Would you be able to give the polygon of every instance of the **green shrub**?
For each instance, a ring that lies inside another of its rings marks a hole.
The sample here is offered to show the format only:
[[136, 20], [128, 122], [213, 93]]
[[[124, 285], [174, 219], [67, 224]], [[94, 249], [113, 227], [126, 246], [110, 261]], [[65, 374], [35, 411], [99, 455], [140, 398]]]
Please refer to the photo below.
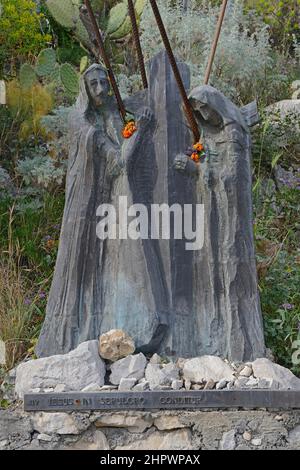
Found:
[[[272, 350], [276, 360], [281, 364], [292, 369], [296, 374], [300, 375], [300, 366], [294, 361], [296, 350], [296, 341], [300, 340], [300, 252], [299, 248], [300, 232], [300, 226], [298, 222], [300, 207], [300, 173], [295, 171], [293, 181], [289, 178], [281, 182], [281, 187], [277, 192], [274, 184], [257, 186], [254, 194], [255, 224], [255, 232], [257, 248], [257, 256], [260, 292], [265, 329], [266, 344]], [[267, 182], [272, 183], [271, 179]]]
[[[9, 71], [17, 65], [19, 61], [23, 61], [37, 54], [46, 46], [47, 42], [51, 41], [51, 36], [43, 33], [41, 23], [44, 19], [44, 15], [37, 12], [36, 2], [29, 0], [1, 0], [2, 12], [0, 16], [0, 62], [4, 65], [10, 64]], [[2, 75], [4, 70], [0, 70]]]
[[[272, 100], [275, 94], [278, 98], [286, 92], [286, 82], [287, 72], [286, 61], [282, 62], [278, 54], [272, 50], [269, 40], [269, 28], [259, 17], [246, 15], [243, 10], [243, 2], [234, 2], [228, 7], [216, 55], [210, 83], [224, 92], [238, 103], [245, 103], [260, 96], [265, 101]], [[189, 9], [184, 13], [181, 6], [172, 6], [172, 2], [168, 0], [158, 2], [174, 52], [182, 60], [190, 66], [192, 73], [192, 86], [202, 84], [220, 9], [209, 4], [204, 10], [197, 6], [197, 1], [191, 0]], [[145, 8], [141, 23], [141, 40], [146, 59], [150, 58], [157, 52], [163, 48], [162, 42], [151, 8]]]
[[272, 38], [276, 45], [284, 47], [288, 43], [293, 43], [293, 35], [297, 35], [300, 40], [300, 0], [290, 0], [286, 1], [278, 0], [245, 0], [246, 10], [255, 9], [263, 18], [266, 23], [270, 25]]

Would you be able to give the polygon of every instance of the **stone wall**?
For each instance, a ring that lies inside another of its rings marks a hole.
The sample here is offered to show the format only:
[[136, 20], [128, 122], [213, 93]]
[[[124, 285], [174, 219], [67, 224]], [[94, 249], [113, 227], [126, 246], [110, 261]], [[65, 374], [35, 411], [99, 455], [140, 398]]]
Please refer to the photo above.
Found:
[[300, 410], [294, 411], [264, 410], [206, 411], [110, 412], [62, 413], [48, 413], [44, 412], [24, 413], [20, 407], [13, 410], [0, 410], [0, 450], [22, 449], [95, 450], [167, 450], [246, 449], [300, 449]]

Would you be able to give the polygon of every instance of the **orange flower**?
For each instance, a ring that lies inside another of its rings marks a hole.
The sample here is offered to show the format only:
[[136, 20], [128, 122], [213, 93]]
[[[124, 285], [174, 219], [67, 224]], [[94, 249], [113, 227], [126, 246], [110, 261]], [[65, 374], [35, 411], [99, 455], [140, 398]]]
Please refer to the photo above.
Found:
[[197, 163], [198, 161], [199, 163], [200, 157], [197, 152], [195, 152], [191, 155], [191, 159]]
[[136, 131], [137, 129], [136, 125], [134, 121], [129, 121], [125, 126], [122, 132], [123, 137], [126, 139], [130, 138]]
[[202, 143], [201, 142], [197, 142], [197, 143], [193, 145], [193, 149], [197, 151], [198, 152], [200, 152], [204, 150], [204, 147]]

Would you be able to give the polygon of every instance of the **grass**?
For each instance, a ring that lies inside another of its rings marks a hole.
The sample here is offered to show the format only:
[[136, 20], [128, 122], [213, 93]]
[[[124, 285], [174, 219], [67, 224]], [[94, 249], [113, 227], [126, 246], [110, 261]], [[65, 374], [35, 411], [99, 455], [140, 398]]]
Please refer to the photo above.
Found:
[[[23, 205], [23, 210], [19, 211], [18, 206], [15, 201], [10, 198], [0, 200], [0, 338], [6, 343], [7, 369], [12, 367], [27, 356], [33, 353], [33, 346], [38, 336], [45, 312], [47, 294], [50, 287], [56, 257], [59, 234], [59, 226], [63, 210], [64, 198], [61, 193], [52, 195], [44, 193], [41, 198], [41, 205], [39, 209], [34, 210]], [[28, 204], [33, 201], [26, 200]]]

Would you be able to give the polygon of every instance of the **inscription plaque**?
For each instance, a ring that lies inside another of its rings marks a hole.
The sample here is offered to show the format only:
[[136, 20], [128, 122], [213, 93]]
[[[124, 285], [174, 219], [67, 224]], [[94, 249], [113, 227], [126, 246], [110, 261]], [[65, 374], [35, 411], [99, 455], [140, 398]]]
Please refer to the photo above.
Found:
[[244, 408], [248, 409], [257, 408], [281, 408], [285, 409], [300, 408], [300, 391], [286, 390], [239, 390], [213, 391], [189, 391], [185, 392], [177, 391], [122, 392], [60, 393], [25, 394], [24, 398], [24, 411], [65, 411], [108, 410], [183, 409], [220, 408]]

